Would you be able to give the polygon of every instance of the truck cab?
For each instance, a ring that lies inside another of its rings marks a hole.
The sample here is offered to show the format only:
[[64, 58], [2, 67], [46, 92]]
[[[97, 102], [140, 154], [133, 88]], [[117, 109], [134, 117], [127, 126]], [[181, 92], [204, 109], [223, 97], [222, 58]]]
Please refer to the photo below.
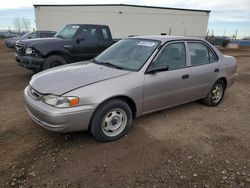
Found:
[[61, 65], [90, 59], [94, 57], [110, 46], [114, 43], [111, 34], [109, 27], [105, 25], [79, 24], [68, 24], [70, 25], [65, 25], [62, 29], [58, 31], [54, 37], [48, 38], [30, 39], [17, 42], [16, 47], [16, 57], [17, 64], [23, 67], [37, 72]]

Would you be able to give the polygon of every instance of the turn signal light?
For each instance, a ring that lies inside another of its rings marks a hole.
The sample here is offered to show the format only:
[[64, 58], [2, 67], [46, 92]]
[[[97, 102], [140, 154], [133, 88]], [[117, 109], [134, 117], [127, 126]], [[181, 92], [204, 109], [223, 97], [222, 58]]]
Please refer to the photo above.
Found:
[[70, 101], [70, 106], [74, 106], [78, 105], [78, 98], [74, 98], [70, 99], [69, 103]]

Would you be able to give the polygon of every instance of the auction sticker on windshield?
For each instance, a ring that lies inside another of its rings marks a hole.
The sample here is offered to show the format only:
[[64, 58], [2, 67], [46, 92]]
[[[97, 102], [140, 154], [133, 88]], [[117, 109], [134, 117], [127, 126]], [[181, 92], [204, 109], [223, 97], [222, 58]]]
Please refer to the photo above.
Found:
[[74, 29], [78, 29], [80, 27], [76, 25], [74, 25], [70, 28]]
[[155, 44], [154, 42], [149, 42], [141, 41], [136, 45], [141, 46], [153, 47]]

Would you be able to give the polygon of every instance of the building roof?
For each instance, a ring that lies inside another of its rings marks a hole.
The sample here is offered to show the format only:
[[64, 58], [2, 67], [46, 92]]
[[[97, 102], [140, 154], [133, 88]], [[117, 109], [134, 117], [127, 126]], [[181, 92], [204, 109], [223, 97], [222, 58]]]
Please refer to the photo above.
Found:
[[188, 11], [205, 12], [209, 14], [212, 11], [210, 10], [204, 10], [192, 9], [176, 8], [165, 7], [151, 6], [136, 5], [126, 4], [36, 4], [32, 5], [36, 8], [37, 7], [45, 7], [43, 6], [55, 7], [72, 6], [121, 6], [132, 7], [145, 8], [164, 9], [173, 10]]

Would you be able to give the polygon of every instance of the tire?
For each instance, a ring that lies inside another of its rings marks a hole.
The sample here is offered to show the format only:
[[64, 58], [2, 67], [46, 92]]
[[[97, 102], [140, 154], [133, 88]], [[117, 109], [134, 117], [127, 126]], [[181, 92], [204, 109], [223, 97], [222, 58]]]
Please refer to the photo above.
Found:
[[215, 106], [219, 105], [222, 100], [224, 96], [225, 90], [225, 83], [221, 80], [216, 81], [215, 83], [210, 90], [207, 96], [203, 99], [203, 103], [208, 106]]
[[56, 55], [50, 55], [52, 56], [48, 56], [45, 61], [43, 65], [42, 70], [47, 70], [47, 69], [62, 65], [67, 64], [67, 62], [63, 57]]
[[128, 131], [132, 123], [132, 112], [128, 104], [122, 100], [118, 99], [114, 99], [106, 102], [100, 105], [97, 109], [92, 118], [90, 125], [90, 131], [91, 133], [98, 141], [107, 142], [116, 140], [124, 136]]

